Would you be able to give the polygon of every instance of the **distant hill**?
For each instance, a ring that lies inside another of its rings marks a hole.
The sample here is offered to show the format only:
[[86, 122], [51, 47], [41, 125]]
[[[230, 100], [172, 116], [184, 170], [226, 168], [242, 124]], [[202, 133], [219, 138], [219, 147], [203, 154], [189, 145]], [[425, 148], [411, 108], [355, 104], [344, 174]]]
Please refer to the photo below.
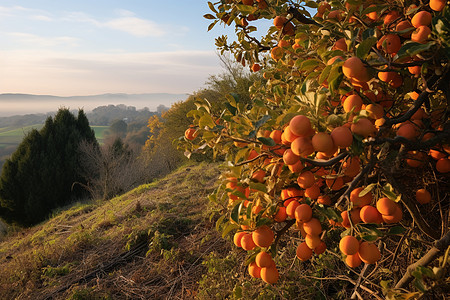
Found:
[[174, 103], [178, 101], [183, 101], [187, 98], [188, 94], [155, 93], [135, 94], [111, 93], [96, 95], [63, 97], [50, 95], [42, 95], [6, 93], [0, 95], [0, 117], [31, 114], [44, 114], [57, 111], [61, 107], [66, 107], [72, 109], [82, 108], [87, 112], [99, 106], [112, 104], [114, 105], [123, 104], [127, 106], [135, 106], [138, 110], [147, 107], [149, 111], [155, 111], [159, 105], [164, 105], [169, 107]]

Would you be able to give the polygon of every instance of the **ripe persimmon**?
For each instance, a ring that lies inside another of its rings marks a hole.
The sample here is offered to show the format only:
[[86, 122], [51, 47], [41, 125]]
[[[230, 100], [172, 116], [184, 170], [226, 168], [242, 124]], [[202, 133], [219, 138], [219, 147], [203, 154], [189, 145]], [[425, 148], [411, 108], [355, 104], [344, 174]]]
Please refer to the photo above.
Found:
[[436, 163], [436, 170], [440, 173], [446, 173], [450, 172], [450, 160], [447, 158], [440, 158]]
[[283, 160], [286, 165], [293, 165], [300, 161], [300, 156], [295, 155], [291, 149], [287, 149], [283, 154]]
[[416, 200], [421, 204], [426, 204], [430, 202], [431, 200], [431, 196], [430, 192], [425, 189], [418, 189], [416, 192]]
[[352, 56], [345, 61], [342, 67], [343, 74], [348, 78], [350, 79], [352, 78], [357, 80], [358, 81], [362, 82], [366, 82], [370, 79], [367, 70], [362, 61], [358, 57], [354, 56]]
[[194, 128], [191, 127], [191, 128], [186, 129], [185, 134], [185, 138], [189, 140], [193, 140], [197, 137], [198, 133], [198, 131]]
[[350, 194], [350, 201], [353, 203], [354, 207], [362, 207], [366, 205], [369, 205], [372, 201], [372, 193], [370, 190], [368, 193], [361, 197], [359, 195], [363, 190], [365, 188], [361, 187], [357, 187], [359, 188], [355, 188]]
[[360, 135], [364, 137], [367, 137], [372, 134], [376, 131], [375, 127], [369, 119], [365, 118], [359, 118], [355, 124], [354, 122], [351, 126], [351, 131], [356, 134]]
[[296, 250], [296, 255], [301, 261], [305, 261], [309, 260], [312, 256], [313, 251], [310, 249], [306, 243], [307, 242], [303, 242], [299, 244]]
[[333, 141], [331, 137], [328, 133], [322, 132], [317, 132], [312, 138], [311, 142], [313, 147], [315, 151], [318, 151], [327, 153], [332, 151], [334, 147], [334, 145]]
[[396, 202], [386, 197], [381, 197], [383, 198], [378, 199], [376, 203], [376, 207], [379, 212], [384, 215], [391, 215], [395, 212], [397, 204], [396, 203]]
[[349, 128], [342, 126], [333, 129], [331, 133], [331, 137], [333, 141], [334, 145], [340, 148], [346, 148], [351, 146], [353, 141], [353, 136]]
[[419, 26], [416, 30], [412, 32], [411, 36], [411, 40], [418, 43], [426, 43], [430, 34], [431, 34], [431, 29], [427, 26]]
[[392, 224], [397, 223], [401, 221], [403, 217], [403, 212], [400, 206], [398, 204], [394, 213], [395, 214], [389, 215], [382, 215], [382, 217], [383, 221], [387, 224]]
[[357, 253], [353, 255], [347, 255], [345, 259], [345, 263], [351, 268], [356, 268], [360, 266], [362, 262], [360, 257], [358, 253]]
[[305, 238], [305, 241], [308, 247], [312, 250], [319, 246], [321, 243], [322, 242], [319, 236], [317, 235], [313, 235], [307, 234]]
[[256, 246], [252, 238], [252, 233], [248, 233], [246, 232], [241, 238], [241, 245], [244, 250], [248, 251], [253, 250]]
[[294, 200], [293, 200], [289, 202], [286, 207], [286, 213], [289, 217], [294, 219], [295, 217], [295, 209], [301, 204], [298, 201]]
[[270, 254], [264, 251], [262, 251], [256, 255], [255, 260], [256, 265], [261, 268], [265, 267], [269, 267], [274, 265], [274, 262]]
[[318, 255], [322, 254], [323, 253], [324, 253], [327, 248], [326, 244], [325, 242], [321, 240], [320, 244], [316, 247], [314, 249], [314, 253]]
[[378, 248], [375, 244], [367, 242], [362, 242], [360, 245], [358, 252], [360, 259], [364, 262], [368, 264], [373, 264], [378, 261], [381, 257], [381, 254]]
[[259, 64], [255, 63], [251, 66], [251, 70], [254, 72], [256, 72], [260, 70], [261, 68]]
[[388, 54], [394, 54], [398, 52], [398, 51], [401, 47], [401, 41], [399, 36], [395, 34], [387, 34], [382, 37], [377, 43], [377, 48], [381, 50], [382, 49]]
[[279, 273], [276, 267], [274, 266], [270, 266], [272, 267], [267, 267], [261, 268], [261, 279], [265, 282], [269, 284], [273, 284], [277, 282], [279, 278]]
[[303, 228], [306, 233], [310, 235], [318, 235], [322, 232], [322, 228], [321, 224], [319, 220], [315, 218], [312, 218], [310, 221], [303, 223]]
[[309, 198], [314, 200], [318, 198], [320, 194], [320, 188], [315, 184], [310, 187], [306, 189], [305, 190], [305, 197], [309, 197]]
[[363, 103], [362, 99], [359, 95], [355, 94], [348, 96], [345, 100], [344, 99], [343, 108], [345, 112], [349, 112], [353, 110], [355, 113], [360, 111], [362, 107]]
[[247, 233], [242, 231], [240, 232], [236, 232], [233, 239], [234, 243], [237, 247], [242, 247], [241, 241], [242, 237]]
[[266, 225], [264, 225], [257, 228], [257, 229], [252, 232], [252, 238], [255, 244], [260, 247], [269, 247], [272, 243], [274, 239], [274, 232]]
[[342, 39], [338, 39], [335, 43], [333, 47], [333, 50], [340, 50], [345, 52], [346, 50], [347, 52], [347, 46], [345, 38], [340, 38]]
[[298, 176], [297, 181], [298, 185], [302, 188], [305, 189], [312, 186], [313, 185], [315, 181], [314, 174], [310, 171], [307, 171], [303, 172]]
[[282, 206], [278, 208], [277, 212], [274, 217], [274, 220], [279, 223], [284, 222], [286, 219], [287, 218], [286, 207]]
[[439, 12], [443, 10], [445, 6], [447, 1], [445, 0], [430, 0], [429, 5], [432, 10]]
[[342, 253], [346, 255], [353, 255], [357, 253], [359, 249], [359, 242], [356, 238], [356, 237], [349, 235], [342, 237], [339, 244], [339, 248]]
[[278, 29], [282, 29], [284, 25], [287, 21], [286, 17], [280, 16], [276, 16], [273, 21], [274, 26]]
[[307, 204], [302, 204], [298, 206], [297, 206], [295, 210], [294, 215], [296, 220], [303, 223], [306, 222], [310, 221], [312, 217], [312, 208]]
[[[358, 208], [354, 209], [350, 212], [350, 214], [351, 220], [353, 224], [353, 225], [357, 224], [361, 222], [360, 213], [360, 209]], [[351, 227], [350, 222], [348, 215], [348, 210], [347, 212], [346, 210], [341, 212], [341, 216], [343, 220], [341, 224], [342, 226], [346, 228], [350, 228]]]
[[248, 271], [251, 277], [256, 278], [261, 278], [261, 268], [257, 266], [258, 265], [254, 262], [253, 262], [248, 265]]
[[397, 32], [404, 31], [404, 32], [400, 34], [401, 36], [405, 38], [409, 38], [414, 28], [410, 22], [409, 20], [406, 20], [402, 21], [397, 24], [395, 29]]
[[305, 137], [306, 136], [310, 133], [311, 129], [311, 123], [308, 117], [307, 117], [303, 115], [296, 115], [291, 119], [289, 123], [289, 127], [291, 131], [294, 135], [299, 136]]
[[381, 224], [383, 220], [382, 216], [376, 207], [370, 205], [366, 205], [361, 208], [360, 212], [360, 216], [361, 220], [365, 223], [370, 223]]
[[426, 26], [430, 25], [432, 20], [432, 16], [430, 12], [422, 10], [422, 11], [417, 12], [412, 18], [411, 20], [411, 24], [416, 28], [418, 28], [421, 26]]

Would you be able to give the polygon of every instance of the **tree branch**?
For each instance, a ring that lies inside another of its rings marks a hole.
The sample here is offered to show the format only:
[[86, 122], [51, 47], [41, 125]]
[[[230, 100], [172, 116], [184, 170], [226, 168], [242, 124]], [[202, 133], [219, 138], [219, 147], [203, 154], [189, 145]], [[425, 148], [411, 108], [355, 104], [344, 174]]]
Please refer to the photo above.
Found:
[[294, 7], [290, 7], [287, 12], [290, 14], [292, 14], [293, 18], [294, 18], [298, 21], [303, 24], [309, 24], [319, 26], [321, 25], [319, 24], [313, 20], [306, 17]]
[[416, 268], [420, 266], [424, 267], [428, 265], [441, 255], [441, 252], [445, 251], [446, 248], [450, 246], [450, 231], [444, 236], [435, 242], [433, 247], [420, 259], [416, 262], [410, 265], [401, 279], [397, 283], [395, 286], [396, 290], [404, 287], [412, 281], [414, 277], [413, 277], [412, 273]]

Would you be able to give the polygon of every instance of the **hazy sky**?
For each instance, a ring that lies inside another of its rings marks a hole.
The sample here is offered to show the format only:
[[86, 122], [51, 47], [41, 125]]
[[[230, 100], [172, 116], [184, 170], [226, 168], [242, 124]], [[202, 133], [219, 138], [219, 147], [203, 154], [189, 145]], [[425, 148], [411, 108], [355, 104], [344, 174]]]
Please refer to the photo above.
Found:
[[17, 93], [50, 94], [59, 96], [100, 94], [105, 93], [149, 93], [156, 92], [179, 93], [190, 93], [202, 87], [208, 76], [220, 72], [221, 68], [215, 51], [214, 38], [225, 33], [234, 37], [234, 29], [217, 25], [212, 31], [206, 32], [210, 21], [203, 18], [204, 14], [209, 12], [206, 0], [21, 0], [0, 0], [0, 93]]

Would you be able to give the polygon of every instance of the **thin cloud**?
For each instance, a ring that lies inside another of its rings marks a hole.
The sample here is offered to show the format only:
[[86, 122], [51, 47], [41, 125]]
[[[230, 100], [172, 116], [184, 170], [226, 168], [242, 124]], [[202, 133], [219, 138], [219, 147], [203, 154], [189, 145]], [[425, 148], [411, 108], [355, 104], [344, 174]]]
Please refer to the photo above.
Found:
[[14, 38], [19, 42], [29, 45], [33, 45], [35, 47], [51, 47], [61, 45], [73, 47], [78, 46], [79, 40], [80, 39], [68, 36], [46, 37], [32, 34], [28, 33], [18, 32], [7, 33]]

